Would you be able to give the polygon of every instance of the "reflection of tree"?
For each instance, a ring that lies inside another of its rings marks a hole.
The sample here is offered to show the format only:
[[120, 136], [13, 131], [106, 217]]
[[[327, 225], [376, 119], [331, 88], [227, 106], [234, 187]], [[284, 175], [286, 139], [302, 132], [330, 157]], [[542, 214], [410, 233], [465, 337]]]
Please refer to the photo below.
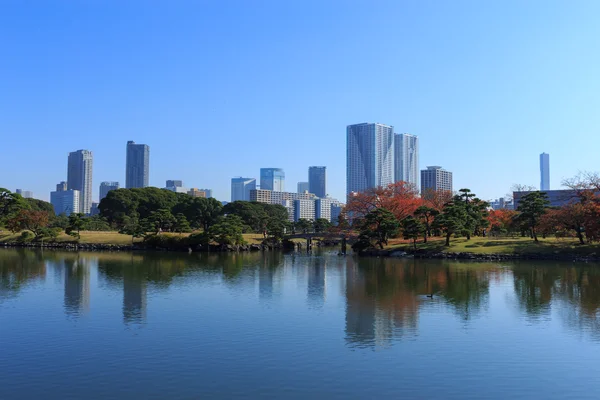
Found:
[[526, 312], [529, 317], [536, 318], [549, 315], [553, 289], [554, 285], [560, 278], [558, 271], [554, 268], [546, 267], [542, 266], [538, 267], [523, 265], [519, 264], [513, 268], [514, 286], [515, 293], [523, 310]]
[[17, 296], [21, 289], [26, 285], [33, 281], [45, 279], [46, 273], [46, 266], [41, 252], [21, 249], [3, 249], [0, 255], [0, 300]]
[[462, 319], [468, 320], [488, 303], [490, 270], [496, 271], [491, 264], [481, 264], [441, 263], [437, 261], [418, 260], [362, 259], [357, 265], [349, 258], [346, 274], [346, 295], [347, 299], [346, 332], [348, 341], [355, 344], [371, 346], [389, 342], [395, 337], [417, 334], [419, 308], [424, 302], [431, 301], [425, 296], [433, 293], [436, 301], [442, 301], [453, 308]]
[[596, 267], [579, 266], [573, 267], [564, 267], [545, 263], [532, 266], [519, 266], [514, 268], [515, 291], [522, 307], [530, 317], [538, 317], [542, 315], [550, 316], [551, 306], [565, 322], [568, 328], [583, 333], [588, 333], [595, 337], [600, 339], [600, 270]]

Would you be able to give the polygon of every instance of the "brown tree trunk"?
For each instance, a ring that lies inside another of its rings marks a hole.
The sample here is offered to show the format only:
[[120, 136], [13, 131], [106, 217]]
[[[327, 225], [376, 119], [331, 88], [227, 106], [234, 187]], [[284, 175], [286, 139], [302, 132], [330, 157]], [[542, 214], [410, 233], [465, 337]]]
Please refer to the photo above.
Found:
[[450, 246], [450, 241], [451, 233], [447, 233], [446, 235], [446, 239], [445, 246]]

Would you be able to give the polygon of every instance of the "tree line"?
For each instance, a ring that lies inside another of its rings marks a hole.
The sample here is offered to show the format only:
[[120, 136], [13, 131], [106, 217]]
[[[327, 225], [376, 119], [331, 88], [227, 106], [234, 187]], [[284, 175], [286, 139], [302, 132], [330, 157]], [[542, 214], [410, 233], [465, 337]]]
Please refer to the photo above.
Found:
[[355, 194], [350, 197], [345, 211], [351, 224], [349, 229], [358, 233], [358, 239], [353, 248], [358, 251], [378, 247], [382, 249], [388, 244], [389, 239], [401, 237], [412, 241], [414, 250], [419, 239], [426, 243], [430, 237], [443, 237], [446, 246], [450, 245], [452, 237], [465, 237], [468, 241], [473, 236], [497, 236], [518, 235], [531, 237], [536, 242], [539, 236], [575, 237], [582, 244], [600, 240], [600, 175], [588, 173], [562, 183], [572, 189], [573, 197], [561, 207], [551, 207], [546, 192], [532, 190], [520, 199], [517, 210], [492, 210], [487, 202], [480, 199], [467, 188], [461, 189], [455, 194], [448, 192], [430, 192], [420, 196], [414, 186], [405, 182], [401, 182]]

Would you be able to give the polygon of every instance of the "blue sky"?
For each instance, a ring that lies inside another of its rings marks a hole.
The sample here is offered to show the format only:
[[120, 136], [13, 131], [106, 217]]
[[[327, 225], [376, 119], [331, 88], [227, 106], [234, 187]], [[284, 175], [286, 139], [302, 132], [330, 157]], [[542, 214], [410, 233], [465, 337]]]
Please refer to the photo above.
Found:
[[539, 185], [539, 152], [550, 152], [552, 189], [581, 170], [598, 171], [600, 114], [600, 1], [299, 1], [6, 1], [0, 3], [0, 187], [29, 189], [45, 200], [57, 182], [66, 179], [67, 152], [85, 148], [94, 152], [94, 199], [101, 181], [124, 181], [126, 140], [151, 145], [150, 185], [162, 187], [166, 179], [182, 179], [187, 187], [213, 188], [216, 198], [229, 201], [231, 176], [258, 177], [260, 167], [284, 167], [287, 190], [295, 190], [297, 181], [306, 180], [308, 165], [328, 166], [328, 193], [343, 200], [345, 191], [345, 128], [349, 123], [378, 122], [394, 125], [396, 131], [417, 134], [420, 139], [420, 167], [440, 165], [454, 172], [454, 188], [469, 187], [484, 199], [505, 195], [513, 183]]

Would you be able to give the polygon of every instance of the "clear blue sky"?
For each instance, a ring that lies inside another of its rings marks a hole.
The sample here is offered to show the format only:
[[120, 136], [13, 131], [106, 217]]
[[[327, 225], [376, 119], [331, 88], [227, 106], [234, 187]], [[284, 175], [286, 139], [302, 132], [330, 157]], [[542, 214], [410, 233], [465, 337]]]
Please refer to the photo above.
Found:
[[117, 180], [124, 185], [125, 147], [127, 139], [151, 145], [150, 185], [162, 187], [166, 179], [182, 179], [187, 187], [213, 188], [216, 198], [229, 201], [231, 176], [258, 177], [260, 167], [284, 167], [287, 189], [294, 191], [298, 181], [306, 180], [308, 165], [328, 166], [328, 193], [343, 200], [345, 191], [345, 128], [349, 123], [380, 122], [420, 137], [420, 167], [440, 165], [454, 172], [454, 188], [468, 187], [485, 199], [504, 195], [513, 183], [539, 185], [539, 152], [550, 152], [552, 187], [581, 170], [599, 171], [600, 128], [600, 1], [287, 1], [38, 1], [4, 0], [0, 5], [0, 187], [29, 189], [45, 200], [57, 182], [66, 179], [67, 152], [85, 148], [94, 152], [94, 200], [101, 180]]

